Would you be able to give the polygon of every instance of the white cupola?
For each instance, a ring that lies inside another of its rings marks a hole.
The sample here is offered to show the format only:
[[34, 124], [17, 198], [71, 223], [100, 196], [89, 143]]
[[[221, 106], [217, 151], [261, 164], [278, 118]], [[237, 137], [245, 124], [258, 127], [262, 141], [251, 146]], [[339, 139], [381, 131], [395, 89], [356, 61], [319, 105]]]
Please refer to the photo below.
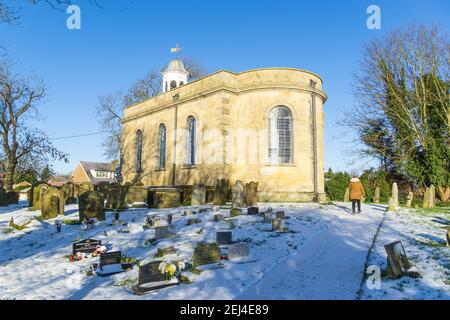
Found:
[[162, 87], [163, 85], [163, 92], [166, 92], [170, 90], [178, 87], [188, 83], [189, 76], [189, 72], [185, 68], [184, 64], [180, 59], [175, 59], [170, 62], [165, 70], [162, 72], [163, 80]]

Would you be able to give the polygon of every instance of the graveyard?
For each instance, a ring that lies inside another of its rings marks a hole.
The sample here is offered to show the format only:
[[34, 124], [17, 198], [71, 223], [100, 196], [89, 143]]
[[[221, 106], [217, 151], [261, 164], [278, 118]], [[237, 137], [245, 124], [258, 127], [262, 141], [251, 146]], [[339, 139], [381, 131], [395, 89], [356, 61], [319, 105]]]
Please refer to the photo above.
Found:
[[[101, 218], [91, 223], [80, 223], [80, 213], [78, 204], [65, 205], [64, 214], [43, 220], [40, 211], [27, 207], [25, 203], [0, 208], [0, 299], [91, 299], [149, 300], [172, 299], [244, 299], [450, 299], [449, 275], [450, 257], [445, 239], [446, 229], [450, 216], [448, 208], [423, 209], [401, 208], [394, 213], [382, 204], [364, 204], [364, 215], [351, 215], [349, 202], [338, 202], [326, 204], [304, 203], [261, 203], [249, 208], [231, 208], [234, 202], [219, 206], [208, 204], [170, 208], [127, 208], [118, 213], [107, 209]], [[410, 262], [421, 276], [392, 278], [385, 276], [387, 266], [385, 245], [401, 240]], [[383, 270], [380, 289], [368, 289], [366, 267], [377, 264]], [[11, 220], [26, 227], [12, 228]]]

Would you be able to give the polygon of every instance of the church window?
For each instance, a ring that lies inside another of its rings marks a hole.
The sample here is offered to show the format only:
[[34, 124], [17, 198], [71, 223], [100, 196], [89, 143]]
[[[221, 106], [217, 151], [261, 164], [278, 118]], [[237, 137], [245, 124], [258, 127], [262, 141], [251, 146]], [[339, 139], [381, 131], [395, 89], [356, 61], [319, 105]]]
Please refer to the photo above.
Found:
[[175, 80], [172, 80], [170, 83], [170, 89], [173, 89], [177, 87], [177, 84]]
[[137, 130], [136, 135], [136, 171], [139, 172], [142, 170], [142, 140], [143, 142], [142, 132], [141, 130]]
[[189, 116], [187, 120], [187, 127], [186, 148], [186, 165], [195, 165], [196, 151], [196, 120], [193, 116]]
[[160, 169], [164, 169], [166, 166], [166, 127], [164, 124], [160, 124], [159, 129], [159, 167]]
[[287, 164], [292, 163], [292, 115], [290, 109], [284, 106], [277, 106], [270, 111], [269, 118], [269, 155], [270, 163], [277, 164]]

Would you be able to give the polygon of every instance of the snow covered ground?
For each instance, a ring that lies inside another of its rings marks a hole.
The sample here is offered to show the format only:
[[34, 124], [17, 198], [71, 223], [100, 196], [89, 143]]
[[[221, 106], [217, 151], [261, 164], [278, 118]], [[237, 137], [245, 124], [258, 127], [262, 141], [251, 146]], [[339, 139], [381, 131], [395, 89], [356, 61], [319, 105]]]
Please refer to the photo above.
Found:
[[[289, 227], [290, 233], [271, 233], [271, 225], [262, 223], [261, 216], [239, 216], [239, 226], [233, 230], [233, 240], [249, 242], [250, 254], [257, 262], [244, 264], [226, 263], [224, 268], [206, 271], [199, 274], [185, 273], [194, 282], [152, 292], [142, 296], [134, 295], [129, 288], [137, 282], [138, 268], [108, 277], [89, 276], [87, 271], [96, 258], [87, 259], [82, 262], [69, 262], [73, 242], [81, 239], [92, 238], [99, 239], [112, 250], [121, 250], [124, 255], [138, 259], [144, 263], [152, 261], [158, 247], [173, 245], [177, 250], [177, 254], [164, 257], [166, 261], [191, 260], [196, 241], [214, 242], [216, 231], [228, 227], [227, 222], [213, 222], [213, 211], [195, 214], [195, 218], [203, 220], [201, 224], [186, 226], [186, 217], [182, 215], [186, 207], [174, 209], [150, 210], [156, 213], [174, 213], [173, 231], [176, 238], [161, 241], [154, 245], [147, 245], [146, 240], [154, 237], [154, 231], [148, 230], [134, 234], [121, 232], [109, 237], [105, 235], [105, 230], [119, 230], [123, 227], [111, 225], [112, 213], [107, 213], [107, 221], [97, 225], [95, 229], [84, 231], [80, 225], [64, 225], [61, 233], [57, 233], [53, 220], [34, 223], [33, 227], [20, 231], [7, 226], [12, 216], [39, 216], [41, 212], [18, 206], [0, 208], [0, 299], [357, 299], [449, 299], [450, 290], [449, 275], [449, 249], [439, 245], [425, 244], [432, 241], [440, 244], [445, 237], [443, 223], [449, 219], [449, 215], [423, 215], [403, 210], [397, 215], [388, 214], [369, 257], [369, 264], [379, 265], [383, 270], [386, 266], [386, 256], [383, 245], [401, 239], [411, 260], [424, 275], [423, 279], [382, 280], [382, 288], [378, 290], [360, 290], [369, 249], [372, 245], [377, 230], [385, 215], [385, 206], [365, 205], [363, 215], [350, 215], [349, 204], [339, 203], [332, 205], [304, 204], [260, 204], [261, 211], [270, 206], [276, 211], [283, 210], [286, 214], [285, 226]], [[144, 224], [148, 209], [132, 209], [121, 213], [121, 221]], [[66, 219], [78, 219], [78, 210], [76, 205], [66, 206]], [[228, 215], [229, 210], [221, 208], [221, 213]], [[212, 206], [200, 206], [192, 209], [208, 208]]]

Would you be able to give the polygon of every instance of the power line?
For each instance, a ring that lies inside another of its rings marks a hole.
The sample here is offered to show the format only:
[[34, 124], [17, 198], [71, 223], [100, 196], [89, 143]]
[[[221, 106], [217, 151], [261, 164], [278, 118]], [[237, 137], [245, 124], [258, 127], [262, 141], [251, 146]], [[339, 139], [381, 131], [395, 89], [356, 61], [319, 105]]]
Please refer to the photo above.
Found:
[[60, 140], [67, 139], [78, 138], [82, 137], [98, 135], [106, 133], [110, 133], [113, 131], [100, 131], [102, 132], [97, 132], [84, 134], [69, 136], [65, 136], [61, 137], [49, 138], [52, 140]]

